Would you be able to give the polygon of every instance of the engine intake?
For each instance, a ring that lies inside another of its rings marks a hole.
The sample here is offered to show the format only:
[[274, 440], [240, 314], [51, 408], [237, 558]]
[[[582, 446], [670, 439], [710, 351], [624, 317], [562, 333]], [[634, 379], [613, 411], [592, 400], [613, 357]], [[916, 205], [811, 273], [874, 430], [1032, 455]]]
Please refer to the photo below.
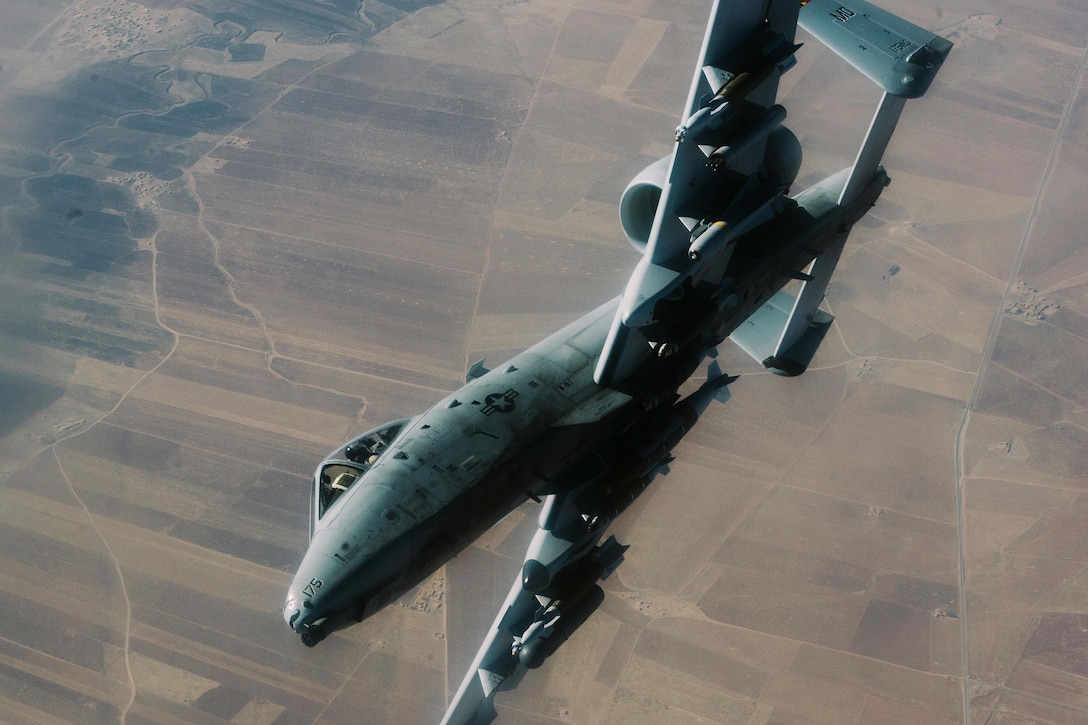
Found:
[[630, 244], [641, 254], [645, 251], [653, 225], [671, 159], [669, 154], [646, 167], [628, 184], [621, 197], [619, 208], [620, 219], [623, 231]]
[[788, 189], [796, 178], [802, 162], [802, 150], [801, 145], [795, 134], [785, 126], [780, 126], [773, 131], [768, 136], [764, 154], [764, 168], [763, 172], [767, 181], [783, 189]]

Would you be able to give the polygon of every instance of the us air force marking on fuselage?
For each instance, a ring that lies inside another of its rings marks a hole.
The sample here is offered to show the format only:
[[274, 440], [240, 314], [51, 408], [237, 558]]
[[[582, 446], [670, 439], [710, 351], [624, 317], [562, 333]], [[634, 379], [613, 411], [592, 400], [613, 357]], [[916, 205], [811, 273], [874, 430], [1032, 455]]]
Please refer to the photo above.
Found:
[[509, 389], [503, 393], [493, 393], [486, 396], [485, 401], [485, 406], [480, 411], [486, 416], [490, 416], [493, 412], [506, 413], [510, 412], [514, 409], [515, 405], [514, 399], [518, 396], [518, 392], [514, 389]]

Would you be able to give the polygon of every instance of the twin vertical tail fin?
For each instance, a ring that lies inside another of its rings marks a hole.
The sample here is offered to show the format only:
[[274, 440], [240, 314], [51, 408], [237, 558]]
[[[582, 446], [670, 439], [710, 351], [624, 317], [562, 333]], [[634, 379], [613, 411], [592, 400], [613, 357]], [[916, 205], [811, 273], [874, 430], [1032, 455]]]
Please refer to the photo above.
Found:
[[907, 99], [918, 98], [925, 94], [952, 47], [950, 41], [863, 0], [810, 0], [802, 3], [798, 24], [865, 75], [889, 94]]
[[[837, 195], [837, 207], [841, 210], [873, 199], [874, 180], [888, 181], [879, 165], [906, 101], [925, 94], [951, 49], [952, 42], [862, 0], [806, 0], [799, 13], [798, 24], [882, 88], [883, 95], [852, 167], [845, 172], [845, 181], [839, 173], [819, 184]], [[732, 340], [771, 371], [785, 375], [798, 375], [806, 369], [834, 317], [818, 309], [844, 245], [849, 228], [846, 223], [839, 238], [817, 254], [802, 276], [804, 280], [796, 296], [782, 289], [730, 335]], [[814, 188], [798, 197], [799, 203], [805, 195], [819, 196], [820, 190]], [[849, 213], [844, 216], [855, 219], [861, 214]]]
[[807, 0], [799, 13], [798, 24], [865, 75], [882, 89], [883, 95], [839, 200], [842, 206], [854, 200], [869, 180], [880, 162], [906, 101], [925, 94], [952, 47], [950, 41], [863, 0]]

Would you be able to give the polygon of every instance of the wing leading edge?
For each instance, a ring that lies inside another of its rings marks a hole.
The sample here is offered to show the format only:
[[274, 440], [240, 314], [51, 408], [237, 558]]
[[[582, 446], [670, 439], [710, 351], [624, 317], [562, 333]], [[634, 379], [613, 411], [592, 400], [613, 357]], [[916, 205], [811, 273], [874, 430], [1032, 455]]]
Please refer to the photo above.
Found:
[[597, 545], [605, 527], [586, 519], [572, 494], [552, 494], [545, 498], [537, 529], [526, 555], [521, 575], [516, 579], [442, 721], [442, 725], [472, 725], [490, 722], [494, 717], [493, 696], [502, 684], [521, 668], [536, 668], [599, 605], [604, 596], [595, 582], [607, 578], [622, 561], [625, 548], [610, 536], [602, 545]]

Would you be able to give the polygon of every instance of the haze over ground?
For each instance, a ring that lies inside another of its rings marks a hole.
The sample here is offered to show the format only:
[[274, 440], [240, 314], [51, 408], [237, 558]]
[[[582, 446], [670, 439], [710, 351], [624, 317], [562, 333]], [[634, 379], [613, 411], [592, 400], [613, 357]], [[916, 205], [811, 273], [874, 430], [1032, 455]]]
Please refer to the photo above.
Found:
[[[670, 148], [710, 3], [584, 0], [325, 3], [8, 2], [0, 29], [0, 710], [10, 722], [436, 722], [516, 573], [537, 506], [522, 507], [416, 592], [373, 618], [306, 650], [281, 621], [282, 596], [305, 547], [309, 476], [327, 451], [363, 429], [422, 410], [459, 384], [469, 363], [484, 356], [494, 365], [619, 292], [637, 259], [620, 233], [615, 206], [627, 180]], [[502, 723], [959, 723], [1078, 723], [1088, 718], [1088, 525], [1088, 254], [1082, 220], [1088, 165], [1084, 91], [1088, 12], [1058, 1], [904, 0], [885, 7], [957, 43], [928, 97], [908, 105], [885, 161], [894, 182], [852, 236], [826, 300], [837, 321], [809, 372], [796, 379], [775, 378], [725, 344], [720, 364], [741, 378], [678, 449], [678, 459], [618, 524], [616, 535], [631, 546], [601, 608], [550, 661], [497, 699]], [[876, 89], [811, 40], [783, 81], [781, 99], [806, 152], [799, 188], [849, 164], [877, 101]]]

